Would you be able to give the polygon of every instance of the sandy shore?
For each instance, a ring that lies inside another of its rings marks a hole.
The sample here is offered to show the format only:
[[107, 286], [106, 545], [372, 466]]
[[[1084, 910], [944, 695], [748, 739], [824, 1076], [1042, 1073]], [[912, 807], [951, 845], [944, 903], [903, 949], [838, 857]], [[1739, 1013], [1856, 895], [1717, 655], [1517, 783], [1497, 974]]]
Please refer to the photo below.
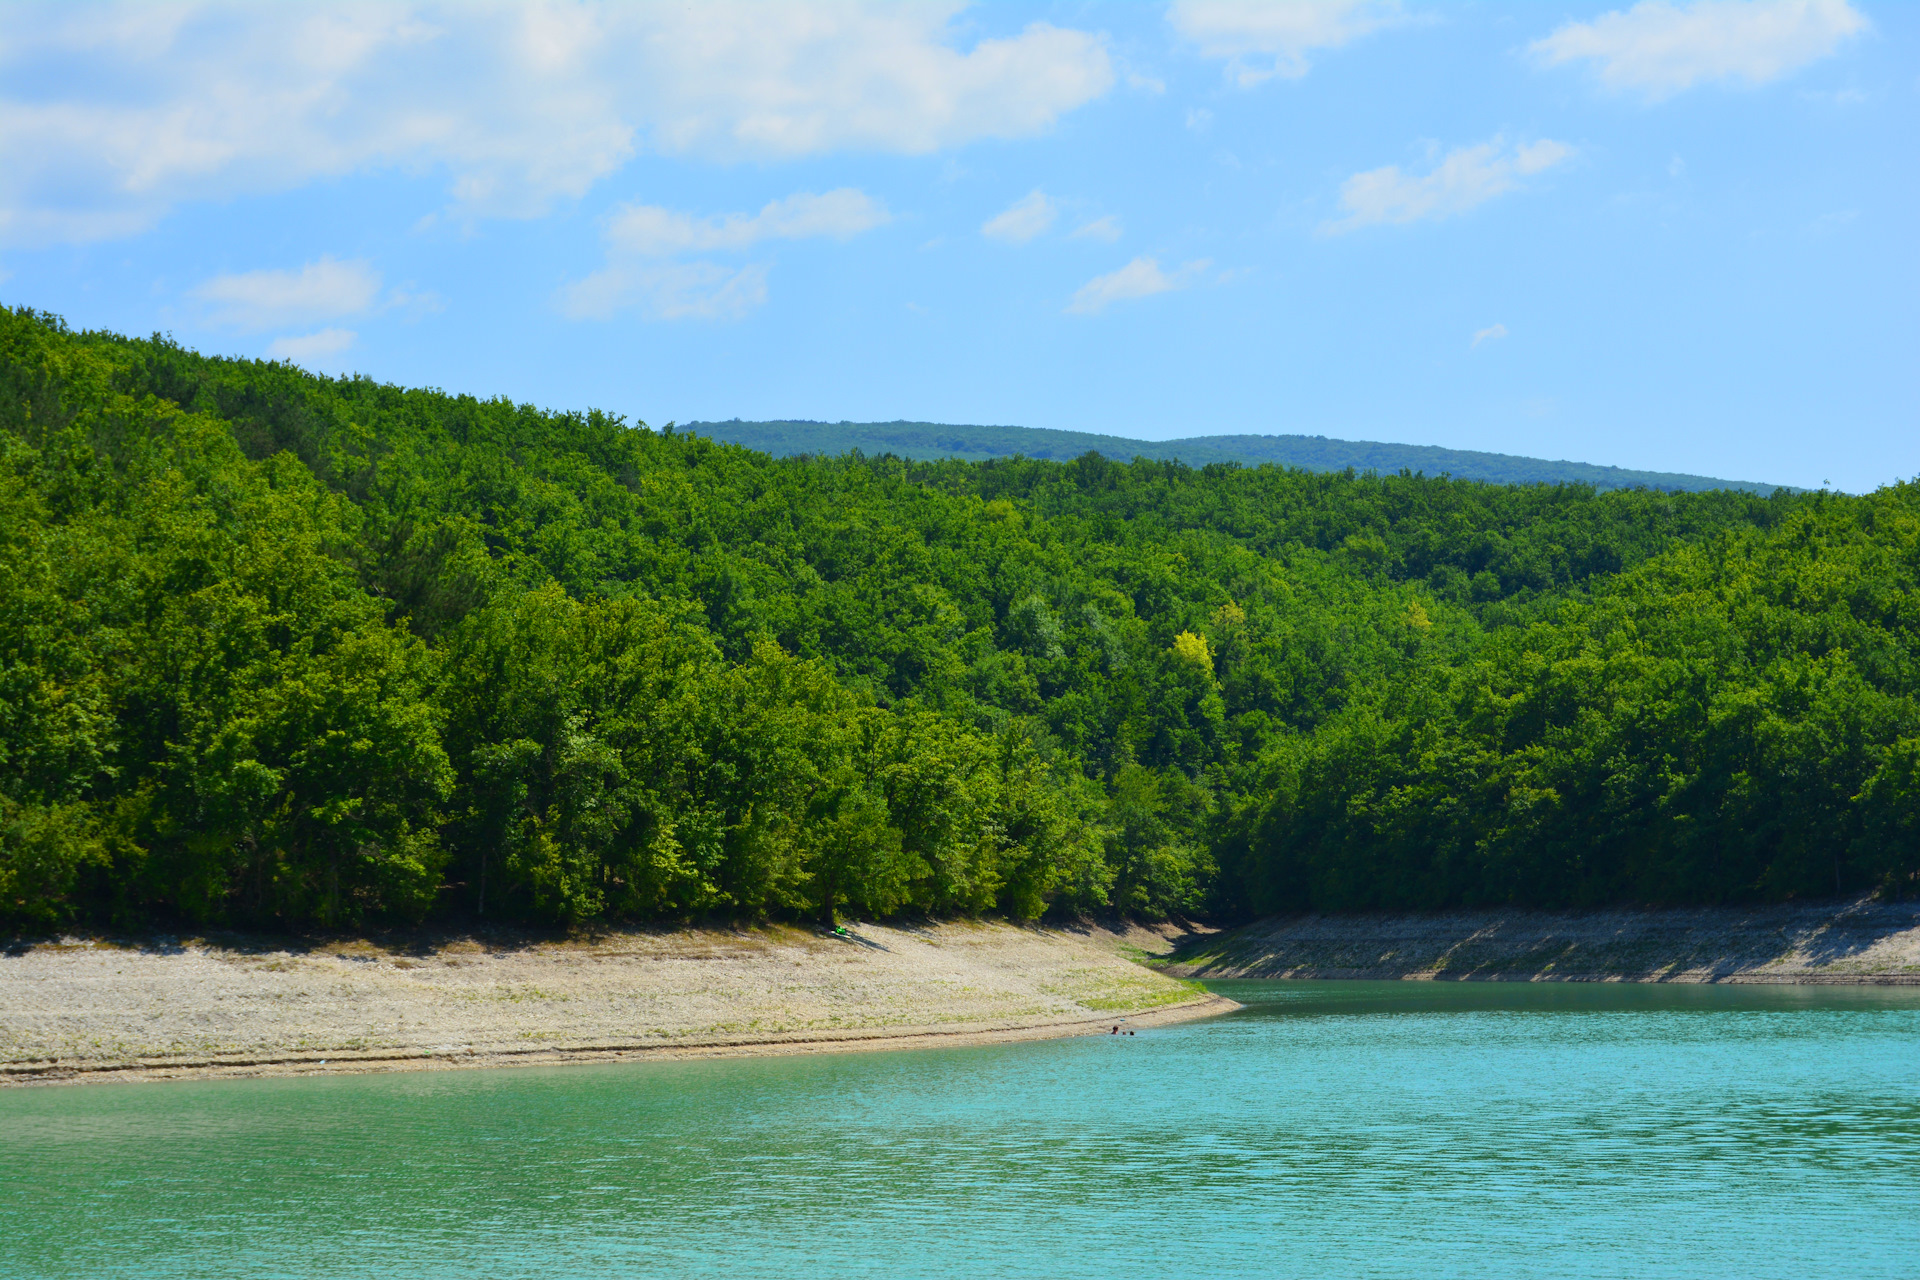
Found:
[[1807, 906], [1573, 913], [1486, 911], [1407, 915], [1278, 917], [1184, 943], [1163, 970], [1180, 976], [1206, 978], [1352, 978], [1438, 980], [1527, 980], [1920, 985], [1920, 903], [1886, 904], [1864, 899]]
[[1168, 947], [1171, 931], [1040, 928], [984, 922], [919, 926], [855, 925], [851, 940], [793, 927], [608, 933], [584, 940], [509, 943], [481, 938], [421, 940], [398, 946], [359, 941], [290, 947], [283, 941], [66, 939], [0, 955], [0, 1083], [275, 1075], [954, 1045], [1104, 1032], [1123, 1018], [1134, 1028], [1205, 1016], [1238, 1007], [1134, 963]]
[[1861, 901], [1794, 907], [1583, 913], [1501, 912], [1277, 918], [1206, 936], [1167, 929], [1054, 928], [959, 922], [918, 926], [857, 925], [848, 940], [793, 926], [615, 932], [566, 941], [465, 937], [288, 944], [285, 940], [69, 938], [0, 954], [0, 1084], [409, 1070], [617, 1059], [838, 1051], [978, 1043], [1099, 1033], [1123, 1019], [1135, 1028], [1205, 1016], [1236, 1007], [1174, 978], [1318, 978], [1920, 984], [1920, 904]]

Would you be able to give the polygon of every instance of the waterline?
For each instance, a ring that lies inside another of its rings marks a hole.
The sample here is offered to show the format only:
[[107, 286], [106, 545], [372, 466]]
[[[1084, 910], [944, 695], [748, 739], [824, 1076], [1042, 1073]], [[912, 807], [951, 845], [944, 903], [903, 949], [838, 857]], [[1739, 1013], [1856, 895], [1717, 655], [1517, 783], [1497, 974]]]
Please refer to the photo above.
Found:
[[1909, 1223], [1920, 1185], [1920, 991], [1871, 989], [1236, 982], [1215, 985], [1248, 1008], [1227, 1017], [1119, 1037], [891, 1054], [15, 1091], [0, 1099], [0, 1276], [267, 1276], [909, 1275], [1108, 1276], [1138, 1271], [1226, 1276], [1427, 1275], [1910, 1275]]

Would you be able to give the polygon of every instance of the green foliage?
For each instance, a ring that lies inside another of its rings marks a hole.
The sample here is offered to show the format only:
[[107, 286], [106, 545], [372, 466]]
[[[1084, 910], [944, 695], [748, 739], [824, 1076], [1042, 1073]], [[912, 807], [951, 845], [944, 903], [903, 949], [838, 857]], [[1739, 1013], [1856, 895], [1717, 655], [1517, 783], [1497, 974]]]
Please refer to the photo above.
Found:
[[0, 310], [0, 914], [22, 921], [146, 918], [347, 926], [448, 911], [559, 923], [674, 916], [1123, 909], [1132, 913], [1786, 897], [1879, 883], [1901, 890], [1920, 869], [1913, 593], [1915, 494], [1668, 493], [1104, 459], [910, 462], [897, 457], [775, 458], [679, 432], [192, 354], [164, 340], [73, 333], [46, 315]]
[[1282, 745], [1269, 755], [1261, 795], [1242, 816], [1236, 843], [1253, 906], [1339, 910], [1507, 903], [1587, 906], [1620, 901], [1683, 903], [1820, 895], [1876, 882], [1904, 887], [1919, 869], [1914, 736], [1920, 732], [1920, 491], [1909, 484], [1854, 501], [1830, 500], [1797, 509], [1770, 532], [1730, 535], [1673, 551], [1524, 626], [1497, 632], [1470, 659], [1417, 672], [1348, 710], [1312, 738]]

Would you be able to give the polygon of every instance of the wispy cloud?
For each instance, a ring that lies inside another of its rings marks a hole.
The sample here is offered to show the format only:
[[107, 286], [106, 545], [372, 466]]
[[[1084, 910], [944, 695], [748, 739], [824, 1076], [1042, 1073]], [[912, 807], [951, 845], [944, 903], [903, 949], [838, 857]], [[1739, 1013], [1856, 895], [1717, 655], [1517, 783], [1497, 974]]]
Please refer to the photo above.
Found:
[[768, 269], [765, 263], [723, 264], [710, 261], [671, 261], [686, 254], [741, 252], [766, 241], [817, 238], [848, 239], [892, 220], [884, 206], [856, 189], [844, 188], [822, 194], [802, 193], [770, 202], [756, 214], [734, 213], [703, 218], [653, 205], [629, 205], [612, 216], [606, 229], [607, 259], [604, 267], [560, 290], [559, 303], [562, 313], [573, 319], [606, 319], [622, 309], [640, 305], [653, 318], [737, 319], [766, 302]]
[[189, 296], [209, 305], [208, 322], [217, 326], [256, 331], [357, 315], [371, 309], [379, 296], [381, 274], [364, 260], [341, 261], [325, 256], [296, 270], [265, 270], [216, 276], [193, 289]]
[[562, 312], [572, 319], [606, 319], [622, 309], [641, 305], [651, 318], [727, 320], [739, 319], [766, 302], [768, 268], [764, 263], [731, 267], [709, 262], [609, 266], [567, 287], [561, 294]]
[[267, 357], [272, 360], [286, 360], [298, 363], [321, 359], [342, 353], [353, 345], [357, 337], [354, 331], [329, 327], [310, 334], [277, 338], [267, 348]]
[[872, 0], [705, 0], [699, 5], [382, 3], [339, 5], [121, 2], [11, 7], [0, 44], [0, 242], [73, 242], [139, 233], [180, 202], [293, 189], [315, 180], [392, 167], [441, 172], [456, 216], [539, 216], [559, 198], [577, 198], [642, 152], [721, 160], [781, 160], [851, 151], [923, 155], [985, 139], [1031, 137], [1112, 88], [1117, 76], [1104, 36], [1037, 22], [1010, 36], [970, 40], [955, 20], [960, 3], [899, 5]]
[[1503, 324], [1497, 323], [1486, 328], [1478, 330], [1473, 334], [1470, 348], [1476, 348], [1484, 342], [1502, 339], [1508, 336], [1509, 332]]
[[663, 257], [689, 252], [738, 251], [769, 240], [827, 237], [844, 240], [890, 222], [891, 216], [884, 206], [857, 189], [841, 188], [821, 194], [801, 193], [768, 203], [755, 214], [734, 213], [704, 218], [654, 205], [625, 205], [609, 222], [605, 238], [615, 251], [639, 257]]
[[1352, 175], [1341, 187], [1341, 204], [1347, 216], [1322, 224], [1323, 232], [1337, 233], [1382, 223], [1405, 223], [1460, 214], [1517, 187], [1523, 177], [1538, 174], [1572, 157], [1575, 148], [1559, 141], [1545, 140], [1510, 147], [1500, 138], [1449, 152], [1429, 173], [1414, 175], [1392, 165]]
[[1593, 63], [1604, 86], [1658, 100], [1702, 83], [1765, 84], [1835, 52], [1845, 40], [1868, 29], [1868, 19], [1845, 0], [1700, 0], [1679, 6], [1663, 0], [1645, 0], [1628, 10], [1609, 12], [1589, 22], [1570, 22], [1530, 46], [1530, 52], [1546, 66], [1578, 61]]
[[1297, 78], [1309, 71], [1308, 55], [1316, 50], [1337, 48], [1357, 38], [1404, 20], [1398, 3], [1387, 0], [1176, 0], [1166, 15], [1178, 34], [1206, 56], [1226, 59], [1228, 79], [1244, 89], [1275, 77]]
[[1106, 215], [1088, 222], [1076, 229], [1069, 238], [1074, 239], [1087, 239], [1110, 243], [1115, 242], [1123, 236], [1123, 229], [1119, 219], [1113, 215]]
[[1141, 298], [1186, 288], [1201, 276], [1210, 264], [1206, 259], [1189, 262], [1170, 273], [1163, 270], [1155, 258], [1142, 256], [1111, 273], [1095, 277], [1075, 293], [1065, 311], [1075, 314], [1096, 314], [1115, 302]]
[[1026, 243], [1047, 230], [1055, 221], [1058, 212], [1057, 205], [1037, 188], [982, 225], [981, 234], [987, 238], [1015, 244]]

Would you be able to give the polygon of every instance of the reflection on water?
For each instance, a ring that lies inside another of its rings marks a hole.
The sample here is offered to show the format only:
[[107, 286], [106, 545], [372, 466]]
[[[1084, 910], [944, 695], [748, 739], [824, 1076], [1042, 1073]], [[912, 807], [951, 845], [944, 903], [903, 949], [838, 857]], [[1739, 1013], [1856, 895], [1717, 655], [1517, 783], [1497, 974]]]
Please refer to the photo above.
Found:
[[270, 1081], [41, 1089], [0, 1092], [0, 1276], [254, 1277], [921, 1276], [1911, 1276], [1920, 1272], [1911, 1240], [1920, 1193], [1920, 990], [1278, 982], [1213, 984], [1249, 1007], [1224, 1019], [1115, 1037], [963, 1050]]

